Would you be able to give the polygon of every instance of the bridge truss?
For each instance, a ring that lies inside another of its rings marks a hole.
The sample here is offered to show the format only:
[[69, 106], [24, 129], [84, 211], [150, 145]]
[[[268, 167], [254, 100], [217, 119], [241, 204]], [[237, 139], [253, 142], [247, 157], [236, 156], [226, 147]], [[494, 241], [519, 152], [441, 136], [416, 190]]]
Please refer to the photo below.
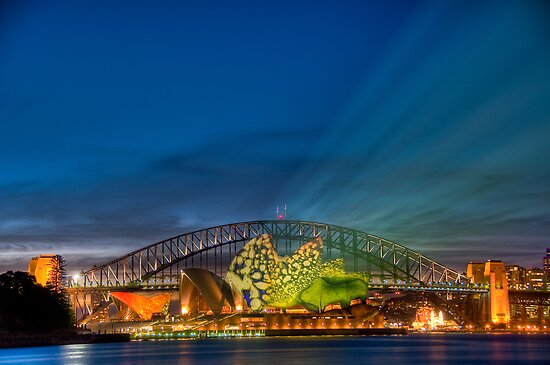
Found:
[[371, 287], [401, 290], [430, 290], [442, 292], [456, 291], [473, 292], [486, 292], [486, 288], [470, 284], [466, 277], [409, 248], [366, 232], [329, 224], [302, 221], [280, 220], [270, 220], [227, 224], [187, 233], [155, 243], [132, 252], [103, 265], [97, 266], [83, 273], [82, 285], [72, 289], [78, 318], [89, 317], [105, 303], [105, 292], [112, 290], [164, 290], [177, 287], [180, 270], [189, 267], [205, 268], [223, 277], [232, 260], [247, 241], [259, 235], [268, 234], [272, 236], [274, 245], [280, 255], [288, 255], [307, 242], [319, 237], [324, 241], [323, 254], [326, 259], [344, 258], [347, 271], [356, 272], [361, 271], [371, 273]]
[[391, 284], [400, 285], [411, 284], [456, 286], [465, 287], [468, 282], [467, 278], [427, 257], [402, 245], [365, 232], [334, 225], [310, 222], [281, 220], [236, 223], [218, 226], [183, 234], [139, 249], [103, 265], [92, 268], [84, 273], [83, 287], [113, 287], [171, 285], [178, 277], [179, 271], [186, 267], [197, 267], [209, 269], [222, 277], [233, 258], [247, 241], [261, 234], [270, 234], [273, 238], [274, 244], [280, 254], [290, 254], [302, 244], [316, 238], [321, 238], [324, 243], [324, 253], [327, 259], [342, 257], [346, 260], [347, 269], [354, 272], [365, 271], [370, 273], [374, 284]]

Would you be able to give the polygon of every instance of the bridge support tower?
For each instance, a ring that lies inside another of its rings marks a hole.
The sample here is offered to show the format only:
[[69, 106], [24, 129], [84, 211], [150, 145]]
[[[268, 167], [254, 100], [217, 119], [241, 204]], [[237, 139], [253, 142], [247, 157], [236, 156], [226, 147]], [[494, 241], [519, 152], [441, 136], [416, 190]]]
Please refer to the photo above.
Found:
[[477, 317], [482, 323], [507, 324], [510, 322], [510, 305], [506, 272], [505, 267], [503, 262], [499, 260], [488, 260], [487, 262], [481, 263], [469, 262], [467, 270], [467, 276], [472, 283], [478, 284], [489, 285], [489, 296], [484, 295], [480, 296], [480, 303], [475, 305], [481, 308], [481, 313]]

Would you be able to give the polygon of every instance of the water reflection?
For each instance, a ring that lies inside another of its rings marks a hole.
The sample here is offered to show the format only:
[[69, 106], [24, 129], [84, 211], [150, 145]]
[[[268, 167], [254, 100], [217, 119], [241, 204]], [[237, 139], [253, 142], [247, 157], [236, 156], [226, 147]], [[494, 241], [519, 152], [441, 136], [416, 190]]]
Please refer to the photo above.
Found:
[[76, 365], [151, 364], [189, 365], [230, 364], [248, 365], [257, 363], [281, 365], [336, 364], [364, 363], [397, 364], [459, 364], [483, 362], [505, 364], [528, 364], [545, 362], [550, 354], [550, 336], [486, 335], [457, 335], [412, 335], [404, 337], [319, 337], [198, 340], [134, 342], [128, 343], [77, 345], [8, 349], [0, 350], [0, 364], [72, 364]]

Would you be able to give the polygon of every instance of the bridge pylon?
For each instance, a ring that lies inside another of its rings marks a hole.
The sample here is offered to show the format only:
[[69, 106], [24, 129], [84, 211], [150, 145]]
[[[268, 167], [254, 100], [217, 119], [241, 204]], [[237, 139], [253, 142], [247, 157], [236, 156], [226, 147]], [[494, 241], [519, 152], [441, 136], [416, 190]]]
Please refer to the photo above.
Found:
[[474, 298], [472, 305], [476, 313], [475, 317], [479, 322], [479, 324], [507, 325], [510, 321], [510, 304], [508, 292], [508, 285], [505, 267], [503, 262], [499, 260], [489, 260], [485, 263], [469, 262], [467, 270], [467, 277], [470, 279], [471, 283], [489, 285], [489, 294], [479, 294], [479, 299]]

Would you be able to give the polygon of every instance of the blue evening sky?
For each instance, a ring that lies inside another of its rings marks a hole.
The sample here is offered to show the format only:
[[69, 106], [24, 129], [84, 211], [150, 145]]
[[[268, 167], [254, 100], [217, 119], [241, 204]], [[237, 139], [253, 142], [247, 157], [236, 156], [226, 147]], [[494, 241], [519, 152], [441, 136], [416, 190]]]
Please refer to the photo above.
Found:
[[545, 1], [220, 1], [66, 1], [1, 1], [0, 5], [0, 271], [25, 268], [31, 256], [42, 253], [64, 254], [71, 270], [85, 269], [155, 241], [198, 228], [237, 221], [273, 218], [276, 205], [288, 204], [288, 218], [332, 223], [365, 230], [408, 246], [462, 272], [469, 260], [499, 259], [528, 266], [540, 266], [545, 247], [550, 247], [550, 4]]

